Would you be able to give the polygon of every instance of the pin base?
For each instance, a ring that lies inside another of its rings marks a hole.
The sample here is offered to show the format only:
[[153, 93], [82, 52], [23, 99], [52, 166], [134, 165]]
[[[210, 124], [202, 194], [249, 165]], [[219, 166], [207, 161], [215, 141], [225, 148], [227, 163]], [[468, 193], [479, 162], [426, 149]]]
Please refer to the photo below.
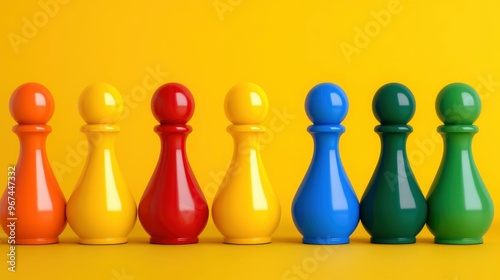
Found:
[[17, 246], [18, 245], [42, 245], [59, 243], [59, 239], [57, 237], [55, 238], [28, 238], [24, 239], [16, 238], [15, 242]]
[[327, 245], [344, 244], [348, 244], [350, 241], [349, 237], [331, 238], [311, 237], [304, 237], [302, 241], [305, 244], [314, 244]]
[[371, 243], [378, 244], [409, 244], [416, 243], [416, 238], [414, 237], [410, 237], [390, 238], [380, 238], [372, 237], [370, 240]]
[[271, 237], [258, 237], [254, 238], [226, 238], [224, 239], [224, 243], [228, 244], [247, 245], [251, 245], [266, 244], [271, 243]]
[[155, 237], [151, 237], [150, 239], [150, 243], [153, 244], [175, 245], [199, 243], [199, 241], [198, 237], [175, 238], [169, 238]]
[[78, 243], [86, 245], [107, 245], [122, 244], [127, 243], [127, 239], [126, 237], [123, 237], [119, 238], [106, 238], [86, 239], [80, 239], [78, 242]]
[[440, 244], [462, 245], [482, 244], [483, 243], [483, 239], [482, 237], [478, 238], [440, 238], [436, 237], [434, 240], [435, 243]]

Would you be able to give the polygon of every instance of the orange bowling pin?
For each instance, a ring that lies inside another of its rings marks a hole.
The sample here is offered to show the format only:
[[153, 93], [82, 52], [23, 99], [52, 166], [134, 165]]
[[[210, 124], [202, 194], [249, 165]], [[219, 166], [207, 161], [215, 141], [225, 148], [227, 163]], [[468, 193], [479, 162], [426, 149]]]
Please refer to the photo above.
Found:
[[58, 237], [62, 232], [66, 225], [65, 209], [66, 201], [50, 166], [47, 158], [45, 145], [47, 136], [53, 130], [46, 123], [50, 120], [54, 112], [54, 101], [49, 91], [42, 85], [35, 83], [27, 83], [18, 87], [10, 97], [10, 113], [18, 125], [13, 126], [13, 132], [18, 136], [20, 143], [20, 152], [17, 165], [8, 168], [8, 185], [4, 192], [0, 201], [0, 219], [2, 223], [2, 229], [9, 235], [8, 244], [49, 244], [59, 242]]
[[87, 87], [80, 96], [79, 103], [79, 110], [80, 114], [87, 124], [80, 129], [87, 137], [89, 144], [88, 154], [84, 168], [79, 180], [68, 202], [67, 209], [68, 224], [79, 237], [79, 243], [86, 244], [118, 244], [127, 242], [127, 237], [135, 225], [136, 217], [136, 205], [133, 198], [126, 185], [115, 156], [114, 140], [115, 136], [119, 131], [119, 127], [115, 124], [123, 113], [123, 100], [117, 89], [107, 83], [99, 83]]

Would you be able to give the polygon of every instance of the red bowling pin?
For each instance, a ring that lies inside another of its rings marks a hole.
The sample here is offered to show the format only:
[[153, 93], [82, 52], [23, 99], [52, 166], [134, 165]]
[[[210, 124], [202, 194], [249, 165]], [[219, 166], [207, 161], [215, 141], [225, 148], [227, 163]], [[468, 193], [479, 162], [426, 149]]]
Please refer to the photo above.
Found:
[[66, 201], [50, 166], [46, 153], [45, 145], [47, 136], [53, 130], [46, 123], [50, 120], [54, 112], [54, 100], [49, 91], [42, 85], [35, 83], [27, 83], [18, 87], [10, 97], [10, 113], [17, 123], [12, 130], [18, 136], [20, 143], [20, 153], [16, 167], [9, 167], [9, 183], [0, 201], [0, 218], [3, 230], [9, 235], [9, 244], [49, 244], [58, 242], [58, 237], [66, 227], [66, 218], [65, 213]]
[[139, 204], [138, 214], [141, 224], [151, 237], [150, 242], [158, 244], [185, 244], [198, 242], [198, 236], [205, 228], [209, 215], [207, 203], [192, 171], [187, 159], [185, 145], [187, 136], [193, 129], [186, 124], [192, 117], [194, 110], [194, 99], [189, 90], [183, 85], [175, 83], [167, 83], [156, 90], [151, 102], [152, 112], [160, 124], [155, 127], [155, 131], [161, 139], [161, 152], [156, 168]]

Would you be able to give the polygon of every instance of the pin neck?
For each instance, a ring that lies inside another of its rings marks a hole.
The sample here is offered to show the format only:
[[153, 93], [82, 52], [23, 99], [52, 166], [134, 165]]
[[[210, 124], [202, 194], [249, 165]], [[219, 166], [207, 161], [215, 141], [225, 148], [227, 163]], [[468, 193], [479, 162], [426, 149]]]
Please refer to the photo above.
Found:
[[81, 130], [86, 136], [88, 141], [89, 147], [89, 154], [93, 154], [95, 152], [99, 153], [105, 150], [110, 150], [108, 151], [114, 152], [114, 140], [115, 136], [120, 130], [119, 125], [107, 124], [89, 124], [81, 126]]
[[381, 144], [381, 149], [379, 157], [382, 163], [384, 158], [396, 158], [398, 154], [402, 153], [406, 165], [407, 163], [407, 157], [406, 144], [408, 135], [411, 131], [411, 129], [405, 129], [399, 130], [395, 129], [391, 131], [382, 131], [375, 129], [378, 134], [380, 138]]
[[468, 150], [470, 154], [472, 144], [472, 140], [474, 136], [479, 130], [477, 126], [473, 125], [442, 125], [437, 128], [437, 130], [443, 138], [444, 142], [444, 147], [445, 153], [455, 151], [459, 151]]
[[169, 133], [189, 133], [192, 131], [192, 127], [188, 125], [178, 124], [162, 124], [155, 126], [154, 131], [157, 133], [164, 133], [162, 132]]
[[234, 147], [233, 155], [233, 159], [241, 157], [246, 157], [253, 153], [259, 158], [260, 146], [260, 136], [265, 130], [265, 126], [245, 125], [231, 125], [226, 129], [231, 135], [233, 139]]
[[192, 131], [192, 127], [188, 125], [170, 124], [159, 125], [155, 126], [154, 130], [159, 136], [161, 141], [161, 145], [162, 153], [171, 150], [182, 150], [183, 155], [185, 152], [185, 147], [187, 135]]
[[19, 125], [13, 126], [12, 131], [18, 136], [20, 143], [20, 150], [40, 150], [45, 151], [45, 145], [48, 134], [52, 131], [51, 127], [47, 125], [37, 124], [35, 125]]
[[445, 153], [456, 151], [462, 151], [467, 150], [471, 153], [472, 144], [472, 140], [476, 132], [473, 128], [469, 130], [470, 131], [457, 129], [457, 131], [443, 131], [438, 128], [438, 130], [443, 138], [444, 142], [444, 147]]
[[377, 125], [374, 129], [375, 132], [386, 133], [410, 133], [414, 130], [413, 129], [410, 125]]
[[112, 124], [89, 124], [81, 126], [81, 130], [83, 132], [116, 132], [120, 131], [120, 127], [118, 125]]
[[232, 132], [264, 132], [266, 131], [266, 127], [262, 125], [254, 124], [232, 124], [227, 127], [227, 131], [231, 133]]
[[14, 126], [13, 125], [12, 131], [16, 133], [21, 132], [38, 132], [43, 133], [41, 132], [49, 133], [53, 130], [52, 129], [50, 126], [43, 124], [19, 124]]
[[320, 132], [329, 133], [341, 133], [345, 132], [345, 128], [344, 126], [339, 124], [339, 125], [328, 124], [326, 125], [318, 125], [314, 124], [312, 125], [311, 125], [307, 128], [308, 132], [317, 133], [322, 133]]
[[339, 142], [341, 134], [345, 131], [345, 127], [341, 125], [310, 125], [307, 130], [312, 135], [314, 142], [314, 154], [320, 153], [325, 150], [338, 150], [339, 146]]
[[480, 130], [479, 129], [477, 126], [473, 125], [442, 125], [437, 128], [437, 129], [438, 132], [443, 133], [476, 133]]

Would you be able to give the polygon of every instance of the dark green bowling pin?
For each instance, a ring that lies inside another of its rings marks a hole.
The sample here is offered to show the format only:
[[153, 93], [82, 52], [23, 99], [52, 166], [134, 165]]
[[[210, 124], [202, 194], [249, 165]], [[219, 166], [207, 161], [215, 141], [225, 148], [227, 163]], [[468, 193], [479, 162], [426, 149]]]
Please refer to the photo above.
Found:
[[472, 123], [479, 117], [481, 109], [481, 101], [475, 90], [466, 84], [455, 83], [446, 86], [440, 92], [436, 101], [436, 109], [438, 117], [443, 121], [444, 125], [438, 127], [438, 131], [442, 136], [444, 143], [444, 152], [440, 167], [428, 195], [427, 202], [429, 211], [427, 221], [428, 228], [435, 237], [435, 243], [454, 244], [478, 244], [483, 242], [483, 236], [487, 231], [492, 223], [494, 210], [492, 200], [481, 178], [474, 161], [471, 149], [472, 139], [479, 128]]
[[425, 199], [415, 179], [408, 161], [406, 150], [406, 143], [408, 135], [412, 132], [412, 127], [407, 124], [413, 116], [415, 111], [415, 100], [409, 89], [402, 84], [390, 83], [381, 87], [375, 94], [372, 105], [373, 113], [381, 125], [376, 126], [375, 130], [381, 138], [381, 151], [378, 164], [361, 200], [360, 207], [360, 215], [362, 224], [371, 236], [371, 243], [397, 244], [414, 243], [417, 235], [425, 224], [427, 213], [427, 207]]

